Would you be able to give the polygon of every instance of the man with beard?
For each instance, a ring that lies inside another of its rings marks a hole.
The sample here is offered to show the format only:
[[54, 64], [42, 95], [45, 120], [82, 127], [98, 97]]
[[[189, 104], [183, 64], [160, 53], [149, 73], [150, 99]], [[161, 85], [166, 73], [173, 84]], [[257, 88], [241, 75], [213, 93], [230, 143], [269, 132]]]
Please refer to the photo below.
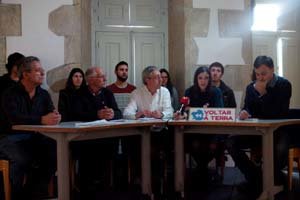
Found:
[[121, 109], [122, 113], [124, 109], [127, 105], [129, 101], [129, 95], [132, 91], [136, 89], [136, 87], [135, 86], [130, 84], [127, 82], [128, 76], [128, 63], [124, 61], [120, 61], [115, 67], [115, 73], [117, 78], [116, 82], [106, 87], [114, 93], [118, 106]]
[[109, 89], [114, 93], [130, 93], [136, 88], [135, 86], [130, 84], [127, 82], [128, 76], [128, 63], [124, 61], [120, 61], [115, 67], [115, 73], [117, 77], [117, 78], [116, 82], [106, 87]]

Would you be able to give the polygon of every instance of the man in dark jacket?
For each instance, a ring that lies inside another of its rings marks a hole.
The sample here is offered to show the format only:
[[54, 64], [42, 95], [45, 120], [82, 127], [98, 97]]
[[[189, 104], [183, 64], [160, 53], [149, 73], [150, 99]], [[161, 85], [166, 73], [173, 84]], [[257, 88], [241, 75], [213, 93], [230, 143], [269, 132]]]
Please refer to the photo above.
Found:
[[[14, 200], [32, 198], [24, 196], [24, 176], [31, 174], [33, 168], [40, 173], [37, 176], [39, 180], [48, 183], [52, 174], [54, 173], [56, 168], [55, 147], [55, 141], [36, 133], [15, 131], [10, 128], [14, 125], [22, 124], [35, 125], [54, 125], [59, 123], [61, 118], [60, 114], [55, 110], [52, 101], [48, 92], [40, 87], [44, 77], [44, 72], [38, 58], [34, 57], [26, 57], [22, 65], [19, 70], [20, 78], [20, 82], [5, 91], [2, 97], [1, 106], [1, 132], [6, 134], [0, 139], [0, 152], [1, 156], [10, 161], [10, 175], [12, 183], [12, 199]], [[30, 187], [30, 176], [27, 176], [26, 186]]]
[[87, 117], [90, 120], [104, 119], [109, 120], [114, 119], [118, 119], [122, 118], [122, 114], [118, 107], [114, 97], [113, 93], [105, 87], [106, 77], [102, 68], [98, 67], [90, 67], [86, 72], [86, 78], [88, 86], [84, 94], [85, 101], [88, 101], [82, 105], [86, 106], [85, 107], [85, 112], [88, 113]]
[[212, 84], [216, 87], [217, 87], [221, 90], [223, 97], [224, 107], [229, 108], [236, 108], [237, 105], [236, 104], [235, 98], [233, 90], [222, 81], [222, 79], [224, 72], [224, 68], [222, 64], [218, 62], [214, 62], [209, 66], [209, 70], [212, 78]]
[[[238, 116], [242, 121], [249, 118], [272, 119], [281, 119], [288, 118], [289, 106], [291, 95], [291, 85], [289, 81], [282, 77], [277, 76], [274, 72], [274, 66], [273, 61], [270, 57], [264, 56], [258, 56], [254, 63], [255, 80], [247, 86], [244, 107]], [[235, 136], [228, 139], [227, 144], [227, 148], [237, 166], [245, 176], [246, 180], [248, 181], [246, 191], [255, 198], [257, 198], [261, 191], [262, 187], [262, 181], [260, 161], [261, 161], [260, 157], [256, 158], [256, 163], [250, 160], [242, 149], [250, 148], [261, 147], [261, 139], [256, 136]], [[279, 136], [287, 130], [282, 129], [277, 129], [275, 136]]]

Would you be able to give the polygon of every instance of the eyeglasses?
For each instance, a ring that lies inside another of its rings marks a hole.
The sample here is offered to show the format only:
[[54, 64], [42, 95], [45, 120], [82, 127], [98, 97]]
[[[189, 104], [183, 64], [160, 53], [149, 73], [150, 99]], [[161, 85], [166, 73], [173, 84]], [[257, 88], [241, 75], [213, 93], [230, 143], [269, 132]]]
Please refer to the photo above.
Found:
[[106, 75], [99, 75], [95, 76], [90, 76], [90, 78], [101, 78], [101, 79], [106, 77], [104, 76]]

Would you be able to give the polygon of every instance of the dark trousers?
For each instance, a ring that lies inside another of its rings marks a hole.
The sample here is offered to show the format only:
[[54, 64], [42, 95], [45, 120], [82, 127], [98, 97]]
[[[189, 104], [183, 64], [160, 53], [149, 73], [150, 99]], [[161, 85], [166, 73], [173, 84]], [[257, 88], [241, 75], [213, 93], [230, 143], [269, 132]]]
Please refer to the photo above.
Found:
[[[56, 169], [56, 152], [55, 141], [48, 138], [39, 134], [33, 134], [28, 133], [24, 134], [14, 134], [8, 135], [0, 140], [0, 157], [4, 159], [8, 159], [10, 164], [10, 176], [12, 188], [12, 200], [25, 199], [31, 198], [25, 195], [30, 195], [33, 183], [38, 180], [39, 183], [44, 182], [49, 182], [51, 175], [53, 175]], [[24, 178], [26, 174], [26, 183], [24, 186]]]
[[[261, 147], [262, 143], [261, 136], [232, 136], [227, 139], [226, 143], [226, 147], [228, 151], [232, 157], [236, 165], [244, 175], [247, 181], [253, 186], [261, 186], [262, 182], [261, 167], [259, 164], [261, 157], [256, 158], [255, 162], [251, 161], [246, 154], [244, 149], [250, 148], [259, 149], [261, 155]], [[274, 180], [276, 185], [284, 184], [284, 176], [281, 170], [287, 165], [288, 157], [288, 148], [296, 146], [300, 146], [300, 135], [299, 137], [300, 126], [285, 126], [277, 129], [274, 133]]]

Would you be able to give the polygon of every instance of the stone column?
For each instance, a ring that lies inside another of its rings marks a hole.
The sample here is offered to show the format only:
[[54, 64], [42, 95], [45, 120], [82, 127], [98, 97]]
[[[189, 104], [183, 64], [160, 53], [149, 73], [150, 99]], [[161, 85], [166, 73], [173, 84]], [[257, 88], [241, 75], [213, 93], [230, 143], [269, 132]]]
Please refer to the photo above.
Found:
[[57, 35], [65, 37], [64, 52], [64, 65], [55, 67], [47, 72], [47, 83], [51, 89], [51, 93], [55, 103], [57, 100], [57, 94], [64, 86], [65, 81], [71, 69], [75, 67], [80, 67], [85, 71], [91, 64], [91, 0], [74, 0], [74, 5], [64, 5], [52, 11], [49, 15], [49, 29]]

